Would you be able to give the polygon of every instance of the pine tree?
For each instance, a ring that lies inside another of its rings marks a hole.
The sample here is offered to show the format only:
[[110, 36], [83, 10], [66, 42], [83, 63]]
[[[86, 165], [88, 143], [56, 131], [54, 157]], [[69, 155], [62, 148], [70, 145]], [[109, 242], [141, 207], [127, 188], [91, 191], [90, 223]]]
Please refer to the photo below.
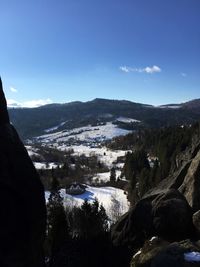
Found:
[[89, 203], [87, 199], [83, 202], [83, 203], [80, 208], [75, 207], [72, 211], [71, 214], [71, 224], [73, 228], [72, 231], [74, 237], [79, 238], [83, 240], [91, 240], [98, 237], [102, 235], [107, 231], [108, 227], [108, 218], [106, 214], [106, 212], [103, 206], [99, 204], [98, 200], [96, 198], [92, 204]]
[[112, 167], [110, 173], [110, 181], [111, 183], [115, 183], [116, 181], [116, 171], [114, 167]]
[[47, 246], [48, 252], [50, 259], [50, 266], [55, 266], [54, 262], [55, 263], [57, 259], [59, 252], [62, 248], [62, 247], [67, 241], [69, 237], [68, 232], [68, 224], [65, 211], [63, 204], [63, 199], [60, 194], [59, 189], [59, 185], [58, 180], [54, 177], [53, 176], [51, 187], [51, 191], [47, 206], [47, 241], [48, 245]]

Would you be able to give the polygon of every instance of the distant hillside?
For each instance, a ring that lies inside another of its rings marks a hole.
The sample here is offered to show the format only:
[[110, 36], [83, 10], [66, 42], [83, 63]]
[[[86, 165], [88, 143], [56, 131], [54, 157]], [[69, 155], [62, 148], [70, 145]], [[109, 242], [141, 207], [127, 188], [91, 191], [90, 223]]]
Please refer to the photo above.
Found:
[[83, 102], [74, 102], [63, 104], [52, 104], [36, 108], [29, 108], [9, 109], [10, 119], [17, 129], [21, 137], [24, 139], [44, 134], [48, 129], [61, 130], [85, 126], [90, 124], [95, 126], [98, 123], [102, 122], [115, 121], [119, 117], [130, 118], [141, 122], [137, 124], [132, 121], [129, 123], [120, 121], [116, 122], [121, 128], [132, 129], [140, 127], [158, 127], [181, 124], [188, 124], [192, 123], [200, 118], [200, 100], [195, 100], [182, 104], [166, 105], [158, 107], [155, 107], [151, 105], [142, 104], [124, 100], [93, 99], [93, 101]]
[[200, 99], [196, 99], [189, 101], [181, 105], [185, 108], [194, 109], [200, 109]]

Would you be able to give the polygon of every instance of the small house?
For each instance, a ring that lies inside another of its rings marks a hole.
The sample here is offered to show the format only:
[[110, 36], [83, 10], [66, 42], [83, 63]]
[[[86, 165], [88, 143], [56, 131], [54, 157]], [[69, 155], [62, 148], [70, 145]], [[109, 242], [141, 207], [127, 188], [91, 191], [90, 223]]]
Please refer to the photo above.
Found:
[[86, 189], [86, 186], [80, 183], [75, 182], [71, 184], [66, 188], [66, 192], [67, 194], [76, 195], [80, 195], [84, 193], [85, 193]]

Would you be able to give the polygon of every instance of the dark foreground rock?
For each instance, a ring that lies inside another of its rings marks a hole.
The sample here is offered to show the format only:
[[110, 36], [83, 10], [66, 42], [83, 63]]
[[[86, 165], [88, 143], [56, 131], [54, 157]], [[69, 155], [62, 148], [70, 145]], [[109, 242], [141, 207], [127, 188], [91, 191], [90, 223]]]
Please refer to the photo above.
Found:
[[193, 224], [192, 219], [192, 210], [184, 196], [180, 192], [176, 190], [168, 190], [166, 193], [158, 195], [152, 202], [152, 215], [154, 234], [165, 239], [165, 240], [172, 241], [183, 240], [183, 239], [195, 236]]
[[131, 267], [191, 267], [189, 266], [200, 267], [200, 244], [197, 242], [192, 242], [189, 240], [185, 240], [180, 242], [176, 242], [170, 243], [161, 239], [157, 238], [153, 238], [153, 239], [145, 243], [144, 247], [133, 256], [131, 263]]
[[114, 245], [119, 246], [123, 246], [132, 247], [133, 249], [141, 247], [147, 239], [151, 237], [156, 235], [170, 242], [183, 240], [187, 238], [197, 238], [197, 234], [192, 221], [192, 210], [184, 196], [178, 191], [174, 189], [170, 189], [163, 193], [140, 200], [135, 207], [121, 218], [115, 225], [112, 230], [112, 238]]
[[37, 173], [31, 161], [25, 148], [19, 138], [14, 128], [9, 122], [5, 98], [3, 93], [1, 79], [0, 81], [0, 204], [1, 202], [0, 211], [0, 266], [3, 267], [39, 267], [44, 266], [43, 247], [43, 243], [45, 234], [46, 214], [44, 190]]
[[120, 218], [118, 222], [112, 227], [111, 234], [112, 240], [114, 245], [117, 246], [125, 246], [134, 248], [138, 248], [141, 247], [145, 240], [149, 238], [149, 237], [153, 235], [152, 216], [152, 204], [150, 199], [144, 199], [140, 201], [139, 201], [134, 209], [131, 210]]

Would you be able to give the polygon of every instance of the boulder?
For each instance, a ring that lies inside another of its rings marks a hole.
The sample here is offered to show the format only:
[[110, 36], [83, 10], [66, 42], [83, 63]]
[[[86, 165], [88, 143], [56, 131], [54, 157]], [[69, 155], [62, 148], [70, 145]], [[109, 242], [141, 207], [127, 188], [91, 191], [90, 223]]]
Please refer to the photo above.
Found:
[[166, 193], [158, 195], [152, 202], [152, 214], [153, 220], [154, 234], [167, 240], [172, 241], [182, 240], [189, 237], [193, 237], [194, 229], [192, 221], [192, 210], [184, 196], [178, 191], [174, 189], [170, 189]]
[[1, 218], [0, 223], [0, 266], [3, 267], [17, 266], [24, 267], [40, 267], [44, 266], [43, 244], [45, 235], [46, 219], [46, 213], [44, 193], [44, 189], [37, 173], [30, 158], [15, 129], [9, 122], [9, 118], [6, 105], [6, 101], [4, 95], [1, 80], [0, 81], [0, 204], [1, 202], [0, 213]]
[[111, 231], [111, 235], [113, 243], [116, 246], [125, 246], [137, 248], [141, 246], [147, 238], [151, 236], [153, 234], [152, 229], [153, 231], [152, 220], [152, 210], [151, 199], [146, 198], [140, 201], [136, 204], [135, 208], [134, 208], [120, 218], [118, 222], [112, 227]]
[[171, 189], [163, 193], [146, 198], [143, 199], [138, 202], [135, 207], [122, 217], [113, 227], [111, 231], [111, 235], [114, 246], [124, 246], [131, 247], [135, 249], [141, 247], [148, 238], [155, 235], [159, 236], [159, 237], [171, 242], [175, 241], [179, 241], [188, 238], [195, 238], [196, 232], [193, 225], [192, 220], [192, 210], [184, 196], [177, 190]]

